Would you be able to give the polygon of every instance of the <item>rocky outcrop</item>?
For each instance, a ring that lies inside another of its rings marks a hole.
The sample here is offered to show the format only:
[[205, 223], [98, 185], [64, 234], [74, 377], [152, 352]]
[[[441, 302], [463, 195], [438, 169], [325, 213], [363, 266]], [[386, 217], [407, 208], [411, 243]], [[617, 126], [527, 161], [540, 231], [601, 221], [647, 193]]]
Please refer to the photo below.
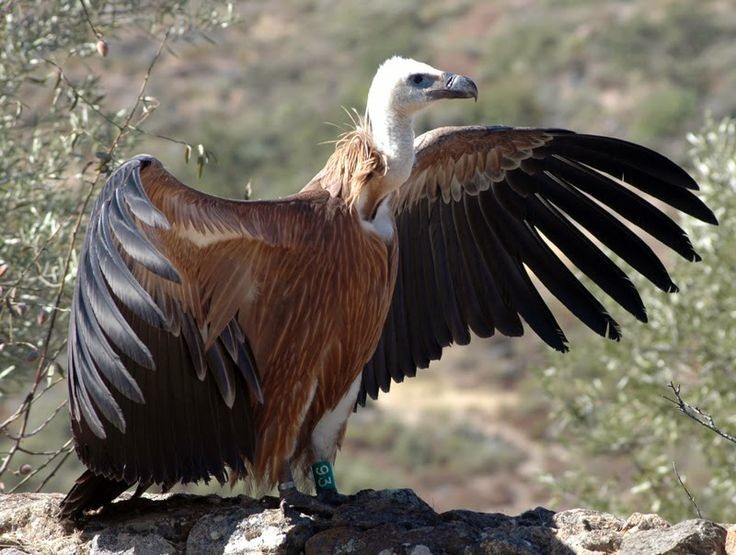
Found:
[[556, 513], [540, 507], [514, 517], [501, 514], [454, 510], [439, 514], [410, 490], [367, 491], [353, 495], [329, 517], [310, 517], [294, 511], [283, 515], [275, 498], [255, 500], [243, 496], [228, 498], [186, 495], [152, 495], [142, 499], [116, 503], [98, 515], [90, 517], [77, 528], [56, 518], [60, 494], [14, 494], [0, 496], [0, 554], [44, 553], [63, 554], [156, 554], [191, 553], [195, 554], [328, 553], [365, 553], [426, 555], [431, 554], [605, 554], [703, 554], [736, 555], [736, 529], [703, 520], [691, 520], [672, 525], [657, 515], [635, 514], [626, 519], [591, 510], [577, 509]]

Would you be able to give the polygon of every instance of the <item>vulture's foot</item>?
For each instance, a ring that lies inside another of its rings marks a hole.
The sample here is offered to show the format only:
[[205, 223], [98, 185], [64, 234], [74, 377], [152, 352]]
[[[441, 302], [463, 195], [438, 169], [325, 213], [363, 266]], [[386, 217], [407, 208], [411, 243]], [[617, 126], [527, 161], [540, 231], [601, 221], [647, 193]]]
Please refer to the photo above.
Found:
[[317, 493], [317, 499], [333, 507], [338, 507], [348, 502], [349, 500], [349, 496], [340, 493], [333, 489], [328, 490], [322, 490]]
[[308, 495], [299, 491], [294, 487], [283, 490], [280, 491], [280, 508], [284, 514], [291, 510], [296, 510], [306, 514], [317, 516], [332, 516], [336, 509], [331, 505], [323, 501], [318, 497]]

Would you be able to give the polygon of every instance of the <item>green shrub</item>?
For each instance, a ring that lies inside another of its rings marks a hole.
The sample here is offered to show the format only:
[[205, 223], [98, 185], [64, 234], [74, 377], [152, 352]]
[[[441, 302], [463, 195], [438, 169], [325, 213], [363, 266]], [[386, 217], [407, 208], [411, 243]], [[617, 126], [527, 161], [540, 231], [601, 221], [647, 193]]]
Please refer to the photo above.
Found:
[[736, 325], [736, 217], [736, 122], [727, 120], [718, 124], [710, 122], [700, 134], [691, 136], [693, 164], [702, 189], [701, 198], [714, 210], [721, 224], [716, 228], [687, 219], [682, 223], [704, 260], [697, 264], [673, 259], [670, 271], [681, 293], [668, 296], [637, 279], [650, 315], [646, 326], [620, 315], [626, 333], [621, 343], [604, 343], [587, 335], [575, 338], [571, 354], [555, 357], [543, 374], [553, 406], [556, 437], [570, 448], [571, 469], [563, 475], [546, 477], [561, 496], [572, 502], [624, 513], [655, 511], [673, 520], [697, 516], [695, 508], [678, 480], [673, 463], [705, 516], [717, 520], [732, 520], [736, 503], [736, 446], [680, 414], [664, 396], [672, 396], [668, 383], [681, 384], [683, 398], [711, 414], [722, 428], [736, 431], [736, 387]]

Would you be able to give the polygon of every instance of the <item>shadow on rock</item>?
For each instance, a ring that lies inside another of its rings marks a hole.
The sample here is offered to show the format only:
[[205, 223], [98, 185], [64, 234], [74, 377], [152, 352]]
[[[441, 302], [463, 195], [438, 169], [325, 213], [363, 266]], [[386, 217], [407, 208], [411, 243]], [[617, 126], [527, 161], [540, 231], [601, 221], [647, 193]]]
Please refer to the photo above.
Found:
[[271, 553], [285, 554], [364, 553], [425, 555], [430, 554], [511, 554], [520, 555], [588, 553], [652, 554], [657, 553], [726, 553], [727, 531], [717, 524], [703, 520], [689, 520], [673, 526], [657, 515], [634, 514], [627, 521], [607, 513], [575, 508], [558, 514], [540, 507], [517, 516], [461, 510], [438, 513], [409, 489], [377, 491], [367, 490], [351, 496], [329, 517], [313, 517], [294, 511], [281, 512], [277, 499], [270, 497], [256, 500], [243, 496], [227, 498], [181, 494], [148, 496], [141, 499], [116, 502], [98, 514], [87, 517], [74, 526], [57, 518], [61, 494], [17, 494], [0, 496], [0, 548], [8, 547], [16, 553], [131, 553], [144, 554], [191, 553], [204, 554]]

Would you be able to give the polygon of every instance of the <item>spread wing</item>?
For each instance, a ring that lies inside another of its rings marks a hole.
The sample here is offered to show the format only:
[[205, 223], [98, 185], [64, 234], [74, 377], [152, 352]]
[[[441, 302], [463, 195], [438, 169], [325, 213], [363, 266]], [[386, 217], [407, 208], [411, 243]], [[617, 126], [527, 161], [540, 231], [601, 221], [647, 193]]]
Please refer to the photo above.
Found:
[[78, 453], [94, 472], [116, 480], [167, 483], [225, 477], [225, 465], [243, 473], [245, 460], [254, 458], [255, 441], [252, 412], [256, 403], [263, 401], [257, 365], [238, 316], [255, 297], [254, 274], [262, 263], [297, 239], [288, 224], [302, 216], [297, 202], [236, 202], [208, 196], [182, 185], [153, 158], [140, 156], [126, 162], [112, 174], [96, 202], [80, 257], [78, 277], [72, 306], [68, 345], [70, 406]]
[[598, 248], [602, 244], [667, 293], [678, 290], [657, 255], [622, 219], [640, 228], [688, 260], [700, 260], [685, 233], [668, 215], [637, 192], [643, 193], [698, 219], [715, 224], [713, 213], [691, 192], [699, 187], [677, 164], [646, 148], [617, 139], [556, 130], [491, 127], [440, 128], [416, 138], [416, 160], [411, 176], [401, 188], [396, 213], [399, 238], [399, 273], [391, 307], [377, 350], [364, 369], [360, 403], [389, 389], [391, 380], [399, 382], [440, 357], [443, 348], [453, 343], [467, 344], [470, 330], [484, 338], [497, 331], [513, 337], [523, 334], [522, 320], [552, 348], [567, 351], [566, 337], [530, 278], [530, 272], [586, 326], [605, 337], [620, 339], [619, 326], [600, 303], [574, 276], [560, 254], [582, 271], [617, 303], [643, 322], [647, 317], [639, 294], [625, 273]]

